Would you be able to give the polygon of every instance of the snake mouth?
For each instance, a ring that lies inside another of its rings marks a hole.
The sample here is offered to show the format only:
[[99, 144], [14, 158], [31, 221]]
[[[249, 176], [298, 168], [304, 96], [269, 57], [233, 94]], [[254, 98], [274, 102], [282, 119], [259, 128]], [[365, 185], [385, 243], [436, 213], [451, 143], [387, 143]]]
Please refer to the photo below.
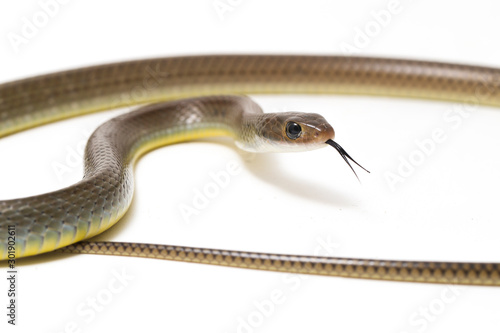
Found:
[[359, 182], [359, 178], [357, 174], [352, 166], [349, 161], [350, 160], [367, 172], [370, 173], [367, 169], [362, 166], [351, 157], [340, 145], [331, 139], [328, 139], [325, 143], [331, 146], [337, 150], [344, 160], [349, 166], [355, 175]]

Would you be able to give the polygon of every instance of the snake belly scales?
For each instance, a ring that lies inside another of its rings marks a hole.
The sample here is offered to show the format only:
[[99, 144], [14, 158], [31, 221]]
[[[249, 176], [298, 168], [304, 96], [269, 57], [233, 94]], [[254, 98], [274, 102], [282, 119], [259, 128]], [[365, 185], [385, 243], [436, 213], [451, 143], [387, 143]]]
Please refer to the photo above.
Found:
[[140, 116], [155, 106], [146, 106], [138, 111], [123, 115], [104, 124], [93, 134], [86, 147], [84, 180], [64, 189], [32, 197], [0, 201], [0, 261], [8, 258], [7, 227], [14, 225], [16, 229], [16, 258], [57, 250], [68, 253], [105, 254], [165, 259], [272, 271], [398, 281], [500, 286], [500, 263], [484, 263], [403, 261], [305, 256], [234, 251], [162, 245], [107, 242], [77, 242], [100, 233], [113, 225], [125, 214], [133, 195], [133, 163], [140, 155], [158, 146], [204, 137], [224, 135], [241, 135], [242, 113], [260, 114], [260, 109], [240, 96], [218, 96], [178, 101], [173, 100], [203, 96], [237, 94], [355, 94], [418, 98], [500, 106], [500, 69], [444, 63], [376, 58], [328, 56], [254, 55], [211, 55], [150, 59], [103, 65], [61, 72], [0, 84], [0, 137], [54, 121], [98, 111], [138, 104], [169, 101], [163, 106], [168, 112], [154, 112], [149, 116]]

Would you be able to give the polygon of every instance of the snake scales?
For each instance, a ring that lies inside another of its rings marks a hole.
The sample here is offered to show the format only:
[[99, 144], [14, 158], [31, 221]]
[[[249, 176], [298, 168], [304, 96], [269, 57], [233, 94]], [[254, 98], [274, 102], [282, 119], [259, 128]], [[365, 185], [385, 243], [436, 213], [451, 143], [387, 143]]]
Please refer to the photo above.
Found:
[[[74, 243], [100, 233], [113, 225], [125, 214], [133, 194], [132, 165], [140, 155], [158, 146], [209, 136], [226, 135], [233, 137], [239, 147], [254, 151], [292, 151], [318, 148], [334, 138], [333, 130], [320, 115], [282, 114], [262, 114], [259, 107], [244, 97], [216, 96], [190, 99], [149, 106], [117, 118], [101, 126], [92, 136], [86, 148], [84, 180], [67, 188], [50, 193], [26, 198], [0, 201], [0, 259], [7, 259], [7, 241], [8, 225], [16, 227], [16, 254], [18, 258], [62, 248], [61, 252], [110, 254], [156, 258], [277, 271], [399, 281], [485, 285], [500, 285], [500, 263], [461, 263], [376, 260], [267, 254], [158, 245], [104, 242], [94, 243]], [[230, 55], [179, 57], [135, 61], [91, 67], [30, 78], [0, 85], [0, 137], [53, 121], [112, 108], [198, 96], [229, 94], [276, 94], [291, 93], [326, 94], [363, 94], [432, 99], [500, 106], [500, 70], [483, 67], [403, 60], [371, 58], [324, 56], [258, 56]]]

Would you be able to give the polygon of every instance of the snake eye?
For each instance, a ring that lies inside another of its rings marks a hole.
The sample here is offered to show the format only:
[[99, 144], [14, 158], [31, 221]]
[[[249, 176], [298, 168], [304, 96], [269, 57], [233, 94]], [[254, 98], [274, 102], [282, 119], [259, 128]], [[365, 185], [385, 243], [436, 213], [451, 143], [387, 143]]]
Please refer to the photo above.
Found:
[[297, 139], [302, 133], [302, 129], [300, 125], [298, 123], [294, 122], [288, 122], [286, 125], [286, 133], [288, 137], [289, 138], [293, 140]]

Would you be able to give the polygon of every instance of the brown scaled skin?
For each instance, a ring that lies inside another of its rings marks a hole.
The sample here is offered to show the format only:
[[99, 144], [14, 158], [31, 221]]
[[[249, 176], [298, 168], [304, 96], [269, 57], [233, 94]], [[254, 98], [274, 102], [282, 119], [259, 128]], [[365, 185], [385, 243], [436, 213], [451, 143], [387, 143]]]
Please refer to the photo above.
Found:
[[[286, 126], [283, 127], [283, 136], [291, 142], [295, 142], [299, 144], [307, 145], [314, 142], [315, 143], [320, 142], [324, 143], [329, 139], [334, 140], [335, 134], [333, 127], [327, 122], [325, 118], [318, 114], [312, 113], [308, 113], [308, 120], [304, 119], [304, 116], [300, 115], [293, 117], [287, 117], [285, 112], [285, 116], [288, 122], [294, 122], [298, 123], [301, 127], [302, 131], [301, 135], [295, 140], [288, 138], [286, 134]], [[311, 120], [312, 117], [315, 120]]]
[[[350, 94], [418, 98], [478, 104], [500, 107], [500, 69], [476, 66], [398, 59], [333, 56], [247, 55], [211, 55], [207, 56], [176, 57], [141, 60], [84, 68], [0, 84], [0, 136], [4, 136], [39, 125], [66, 118], [112, 108], [204, 95], [237, 94]], [[327, 257], [311, 257], [204, 249], [158, 245], [113, 243], [76, 243], [61, 251], [76, 253], [91, 253], [149, 257], [275, 271], [397, 281], [500, 286], [500, 263], [488, 263], [374, 260]], [[42, 231], [52, 227], [51, 221], [39, 220], [38, 225]], [[137, 88], [144, 87], [144, 82], [151, 82], [153, 77], [155, 84], [137, 92]], [[0, 213], [10, 209], [12, 202], [6, 203], [3, 208], [0, 201]], [[96, 178], [96, 189], [100, 188], [101, 180]], [[80, 199], [79, 191], [70, 200]], [[76, 216], [69, 210], [71, 219]]]

